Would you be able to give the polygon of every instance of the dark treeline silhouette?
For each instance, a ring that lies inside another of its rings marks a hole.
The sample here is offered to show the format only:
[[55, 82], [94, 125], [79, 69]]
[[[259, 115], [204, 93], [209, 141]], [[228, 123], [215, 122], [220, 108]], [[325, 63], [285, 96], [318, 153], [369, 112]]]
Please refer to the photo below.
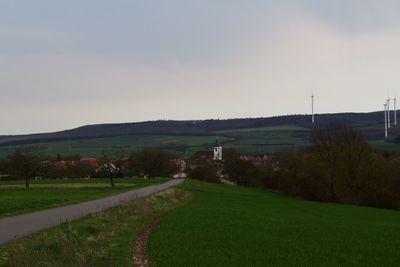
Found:
[[335, 202], [386, 208], [400, 208], [400, 159], [387, 157], [371, 149], [366, 141], [359, 132], [350, 127], [338, 126], [327, 126], [315, 129], [312, 135], [309, 148], [302, 151], [289, 151], [282, 153], [268, 166], [256, 166], [249, 162], [241, 160], [238, 153], [233, 152], [225, 153], [225, 160], [224, 164], [225, 178], [244, 186], [261, 186], [265, 188], [282, 192], [286, 194], [311, 200]]

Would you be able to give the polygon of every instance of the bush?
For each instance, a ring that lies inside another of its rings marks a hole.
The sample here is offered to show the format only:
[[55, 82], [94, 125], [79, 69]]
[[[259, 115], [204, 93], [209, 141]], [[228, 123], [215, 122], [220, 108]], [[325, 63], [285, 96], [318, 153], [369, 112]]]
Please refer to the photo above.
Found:
[[194, 167], [191, 171], [190, 169], [189, 176], [190, 178], [208, 182], [216, 183], [220, 183], [220, 178], [218, 174], [218, 170], [217, 166], [214, 165], [209, 163], [204, 163], [204, 164]]
[[170, 155], [162, 151], [153, 149], [145, 149], [140, 151], [133, 156], [129, 165], [133, 167], [134, 169], [138, 169], [144, 175], [150, 177], [165, 177], [169, 176], [176, 171], [177, 171], [178, 167], [173, 163], [168, 159], [170, 159]]

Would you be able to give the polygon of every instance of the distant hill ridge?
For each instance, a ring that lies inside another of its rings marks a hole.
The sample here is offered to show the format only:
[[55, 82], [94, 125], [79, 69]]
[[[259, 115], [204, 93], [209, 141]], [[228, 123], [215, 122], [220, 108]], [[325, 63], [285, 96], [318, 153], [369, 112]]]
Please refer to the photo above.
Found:
[[[0, 136], [0, 145], [19, 144], [25, 144], [41, 142], [56, 141], [72, 139], [95, 138], [139, 134], [154, 134], [177, 135], [207, 135], [220, 130], [226, 130], [248, 128], [253, 128], [284, 125], [294, 125], [309, 128], [314, 127], [311, 123], [310, 115], [288, 115], [286, 116], [278, 116], [263, 118], [252, 118], [211, 120], [191, 121], [162, 120], [131, 123], [100, 124], [94, 125], [88, 125], [69, 130], [50, 133]], [[335, 123], [340, 124], [363, 128], [370, 128], [366, 136], [373, 139], [377, 131], [376, 126], [383, 123], [383, 116], [382, 112], [371, 112], [369, 113], [350, 113], [320, 114], [316, 115], [316, 124], [319, 125]]]

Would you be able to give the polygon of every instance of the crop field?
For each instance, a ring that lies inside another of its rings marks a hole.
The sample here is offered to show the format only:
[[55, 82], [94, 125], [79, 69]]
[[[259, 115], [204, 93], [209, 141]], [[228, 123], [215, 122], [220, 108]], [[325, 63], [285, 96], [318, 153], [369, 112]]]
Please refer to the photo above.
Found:
[[163, 219], [150, 236], [148, 247], [150, 266], [398, 266], [400, 259], [398, 251], [400, 244], [400, 213], [396, 211], [299, 200], [256, 189], [209, 184], [192, 181], [188, 181], [179, 187], [196, 195], [195, 200]]
[[285, 149], [307, 144], [309, 133], [308, 129], [296, 126], [285, 126], [240, 129], [234, 130], [218, 131], [210, 135], [198, 136], [150, 135], [134, 135], [64, 141], [60, 141], [23, 145], [18, 145], [0, 146], [0, 158], [3, 158], [12, 153], [17, 149], [32, 151], [43, 157], [54, 157], [58, 155], [67, 155], [78, 154], [85, 157], [92, 156], [98, 156], [104, 151], [112, 152], [116, 154], [130, 154], [146, 147], [151, 147], [163, 149], [173, 154], [181, 156], [189, 156], [198, 151], [209, 151], [214, 144], [216, 139], [225, 146], [237, 149], [245, 153], [275, 153]]
[[174, 209], [174, 211], [163, 218], [150, 235], [147, 248], [151, 266], [397, 266], [400, 259], [398, 248], [400, 244], [400, 213], [396, 211], [308, 201], [286, 197], [278, 194], [257, 189], [219, 185], [187, 180], [184, 184], [141, 200], [125, 204], [33, 235], [10, 243], [0, 248], [0, 266], [132, 266], [133, 244], [140, 229], [158, 215]]
[[[53, 157], [79, 154], [83, 157], [99, 156], [105, 151], [113, 153], [117, 155], [128, 155], [144, 148], [150, 147], [162, 149], [174, 155], [186, 157], [191, 155], [198, 151], [209, 151], [214, 144], [216, 139], [225, 147], [233, 148], [245, 153], [255, 154], [259, 153], [261, 154], [265, 153], [269, 154], [278, 153], [284, 150], [303, 147], [309, 144], [310, 129], [297, 126], [286, 125], [267, 127], [251, 128], [217, 131], [208, 135], [196, 136], [162, 135], [133, 135], [65, 141], [60, 141], [22, 145], [18, 145], [0, 146], [0, 158], [3, 158], [12, 153], [17, 149], [35, 152], [38, 155], [44, 157]], [[400, 152], [400, 144], [389, 143], [382, 140], [370, 141], [371, 146], [377, 150], [395, 152]], [[374, 127], [371, 131], [377, 131]]]
[[370, 142], [371, 147], [377, 150], [383, 151], [394, 152], [399, 153], [400, 151], [400, 144], [398, 144], [382, 141], [384, 140], [380, 140], [378, 141], [374, 141]]
[[153, 184], [165, 182], [168, 179], [151, 179], [125, 178], [123, 179], [115, 179], [115, 187], [111, 189], [109, 179], [93, 179], [89, 180], [79, 179], [73, 179], [32, 181], [29, 189], [25, 189], [24, 181], [0, 181], [0, 217], [8, 216], [60, 206], [94, 199], [119, 193]]
[[310, 130], [302, 127], [286, 125], [281, 126], [267, 127], [257, 128], [253, 128], [234, 130], [215, 132], [234, 139], [234, 141], [226, 142], [227, 146], [235, 148], [245, 153], [276, 153], [286, 149], [304, 146], [308, 144]]
[[12, 146], [0, 146], [0, 157], [4, 157], [12, 153], [17, 149], [21, 149], [35, 152], [39, 155], [45, 157], [54, 157], [58, 155], [67, 155], [78, 154], [85, 157], [92, 156], [98, 156], [104, 151], [113, 152], [117, 154], [123, 154], [127, 155], [130, 153], [135, 152], [146, 147], [154, 147], [164, 149], [175, 154], [180, 154], [191, 153], [192, 151], [207, 150], [214, 144], [216, 139], [222, 142], [228, 141], [233, 139], [227, 137], [210, 135], [208, 136], [183, 136], [161, 135], [130, 135], [126, 136], [120, 136], [103, 138], [85, 139], [66, 141], [59, 141], [26, 145]]

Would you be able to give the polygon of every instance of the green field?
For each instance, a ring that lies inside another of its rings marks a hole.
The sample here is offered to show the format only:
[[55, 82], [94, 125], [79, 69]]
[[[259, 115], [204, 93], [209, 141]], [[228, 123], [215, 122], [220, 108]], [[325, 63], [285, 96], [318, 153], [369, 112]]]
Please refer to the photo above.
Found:
[[398, 251], [400, 244], [400, 213], [397, 211], [304, 201], [256, 189], [223, 186], [189, 181], [180, 187], [197, 195], [194, 201], [165, 218], [151, 234], [148, 246], [151, 266], [399, 266], [400, 258]]
[[285, 149], [307, 144], [308, 140], [309, 130], [298, 126], [277, 126], [273, 127], [251, 128], [222, 131], [218, 131], [209, 135], [199, 136], [147, 135], [134, 135], [65, 141], [61, 141], [23, 145], [18, 145], [0, 146], [0, 158], [5, 157], [18, 149], [35, 152], [39, 155], [45, 157], [54, 157], [58, 155], [67, 155], [78, 154], [85, 157], [92, 156], [99, 156], [104, 151], [114, 152], [116, 154], [123, 154], [128, 155], [146, 147], [151, 147], [160, 148], [179, 156], [189, 156], [198, 151], [206, 151], [211, 149], [214, 144], [216, 139], [226, 147], [234, 148], [246, 153], [275, 153]]
[[24, 181], [0, 181], [0, 217], [2, 217], [44, 209], [85, 201], [119, 193], [149, 185], [167, 181], [167, 179], [151, 179], [129, 178], [123, 179], [115, 179], [115, 187], [111, 189], [109, 179], [93, 179], [89, 180], [79, 179], [73, 179], [32, 181], [29, 189], [25, 189]]
[[192, 197], [192, 193], [176, 189], [169, 189], [147, 198], [135, 201], [77, 220], [59, 226], [10, 243], [0, 248], [0, 266], [8, 267], [13, 266], [17, 267], [24, 266], [66, 266], [70, 267], [81, 266], [133, 266], [133, 246], [135, 238], [139, 230], [156, 216], [187, 203]]
[[398, 144], [382, 141], [384, 140], [380, 140], [378, 141], [374, 141], [370, 142], [371, 147], [377, 150], [383, 151], [394, 152], [400, 152], [400, 144]]
[[39, 155], [45, 157], [54, 157], [58, 155], [67, 155], [78, 154], [85, 157], [94, 156], [99, 156], [104, 151], [113, 152], [117, 154], [123, 154], [128, 155], [133, 152], [140, 150], [146, 147], [154, 147], [161, 148], [178, 155], [191, 154], [200, 150], [209, 150], [218, 138], [222, 143], [233, 139], [217, 135], [201, 136], [183, 136], [161, 135], [129, 135], [125, 136], [121, 136], [102, 138], [85, 139], [66, 141], [61, 141], [13, 146], [0, 146], [0, 157], [4, 157], [12, 153], [17, 149], [21, 149], [35, 152]]
[[[244, 153], [249, 153], [253, 154], [258, 153], [277, 153], [287, 149], [303, 147], [309, 144], [310, 129], [292, 125], [281, 125], [279, 126], [225, 130], [217, 131], [204, 135], [132, 135], [63, 141], [59, 141], [33, 144], [0, 146], [0, 158], [3, 158], [12, 153], [17, 149], [35, 152], [38, 155], [44, 157], [52, 157], [78, 154], [84, 157], [99, 156], [105, 151], [121, 155], [128, 155], [144, 148], [150, 147], [159, 148], [178, 156], [190, 156], [198, 151], [206, 151], [211, 149], [217, 138], [224, 147], [234, 148]], [[400, 152], [400, 144], [389, 143], [382, 140], [376, 140], [370, 142], [373, 148], [384, 151], [396, 152]], [[365, 126], [357, 129], [364, 131], [377, 132], [376, 126], [369, 128]], [[394, 136], [395, 132], [390, 134]]]
[[305, 146], [308, 142], [310, 130], [297, 126], [284, 125], [280, 126], [267, 127], [255, 128], [250, 128], [234, 130], [228, 130], [215, 132], [234, 139], [234, 141], [226, 142], [225, 145], [241, 151], [244, 153], [276, 153], [286, 149]]
[[177, 187], [138, 201], [122, 205], [33, 235], [13, 242], [0, 248], [0, 266], [132, 266], [132, 249], [139, 230], [154, 217], [173, 209], [157, 226], [151, 234], [148, 245], [150, 266], [397, 266], [400, 261], [398, 250], [400, 243], [400, 213], [396, 211], [327, 203], [311, 202], [287, 197], [259, 189], [225, 186], [189, 180]]

